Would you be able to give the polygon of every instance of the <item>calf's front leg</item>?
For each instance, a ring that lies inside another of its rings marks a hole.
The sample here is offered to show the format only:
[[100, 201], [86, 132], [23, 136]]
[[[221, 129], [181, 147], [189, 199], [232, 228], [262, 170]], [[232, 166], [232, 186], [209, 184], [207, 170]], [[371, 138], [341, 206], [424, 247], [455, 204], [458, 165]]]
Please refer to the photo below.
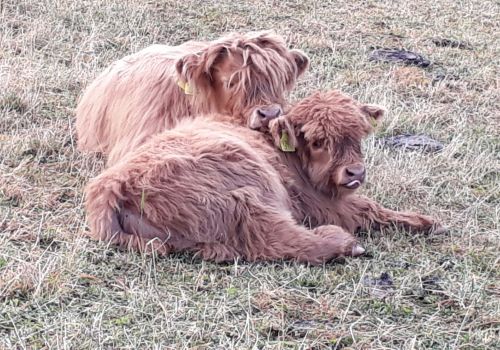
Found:
[[413, 212], [405, 211], [400, 212], [385, 208], [375, 201], [363, 196], [352, 195], [342, 199], [339, 204], [339, 225], [351, 231], [357, 229], [366, 230], [371, 228], [379, 229], [383, 227], [394, 226], [400, 227], [414, 232], [418, 232], [438, 234], [444, 233], [448, 230], [440, 224], [432, 217]]

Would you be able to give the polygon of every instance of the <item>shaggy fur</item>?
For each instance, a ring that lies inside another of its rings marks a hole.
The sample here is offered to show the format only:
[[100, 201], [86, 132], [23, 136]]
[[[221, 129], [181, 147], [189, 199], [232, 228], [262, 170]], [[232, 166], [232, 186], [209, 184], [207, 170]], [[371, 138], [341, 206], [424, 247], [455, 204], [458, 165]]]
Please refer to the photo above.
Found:
[[[371, 123], [382, 118], [383, 110], [376, 106], [362, 105], [336, 91], [312, 95], [294, 106], [288, 114], [271, 121], [269, 136], [243, 127], [236, 127], [220, 115], [184, 121], [173, 129], [157, 135], [118, 164], [108, 169], [88, 185], [86, 207], [92, 236], [129, 248], [147, 249], [147, 245], [163, 253], [184, 250], [195, 251], [203, 258], [224, 261], [240, 257], [248, 260], [290, 258], [316, 264], [344, 255], [358, 255], [364, 251], [352, 235], [357, 229], [366, 229], [374, 225], [402, 225], [412, 229], [430, 231], [436, 224], [432, 218], [413, 213], [399, 213], [382, 207], [371, 200], [353, 193], [364, 180], [364, 169], [361, 150], [361, 139], [373, 130]], [[283, 152], [275, 146], [282, 147], [284, 132], [288, 137], [288, 146], [296, 148], [295, 152]], [[296, 222], [308, 222], [314, 228], [310, 230]]]
[[284, 105], [287, 93], [294, 87], [296, 80], [308, 67], [309, 58], [299, 50], [288, 50], [282, 38], [268, 32], [256, 32], [243, 34], [232, 34], [212, 42], [188, 42], [178, 46], [155, 45], [115, 62], [88, 87], [80, 100], [76, 110], [76, 126], [79, 150], [109, 153], [108, 164], [114, 164], [130, 150], [135, 149], [151, 136], [176, 125], [178, 121], [190, 116], [213, 113], [220, 113], [232, 116], [235, 124], [247, 125], [255, 129], [262, 126], [261, 119], [277, 117]]

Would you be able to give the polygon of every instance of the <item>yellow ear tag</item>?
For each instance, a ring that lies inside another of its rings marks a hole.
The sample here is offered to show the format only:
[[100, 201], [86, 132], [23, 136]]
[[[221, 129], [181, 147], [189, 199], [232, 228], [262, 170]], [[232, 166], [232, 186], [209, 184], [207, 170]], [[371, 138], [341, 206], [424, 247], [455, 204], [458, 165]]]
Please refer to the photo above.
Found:
[[193, 91], [190, 85], [186, 82], [184, 86], [184, 90], [185, 94], [189, 95], [193, 95]]
[[178, 86], [183, 90], [185, 94], [190, 95], [194, 94], [193, 93], [193, 91], [189, 84], [180, 80], [178, 80], [177, 83]]
[[378, 123], [376, 119], [377, 118], [371, 117], [370, 116], [369, 120], [373, 128], [377, 128], [378, 127]]
[[280, 142], [280, 149], [284, 152], [295, 152], [295, 150], [296, 150], [294, 146], [290, 145], [289, 138], [287, 131], [283, 130], [281, 135]]

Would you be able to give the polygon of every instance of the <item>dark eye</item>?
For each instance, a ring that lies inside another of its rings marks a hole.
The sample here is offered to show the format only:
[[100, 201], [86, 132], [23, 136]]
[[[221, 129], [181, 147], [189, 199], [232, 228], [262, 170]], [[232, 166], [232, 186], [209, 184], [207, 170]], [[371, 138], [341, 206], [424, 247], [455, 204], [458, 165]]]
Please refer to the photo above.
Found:
[[322, 148], [324, 143], [323, 140], [315, 140], [312, 144], [313, 149], [317, 149]]

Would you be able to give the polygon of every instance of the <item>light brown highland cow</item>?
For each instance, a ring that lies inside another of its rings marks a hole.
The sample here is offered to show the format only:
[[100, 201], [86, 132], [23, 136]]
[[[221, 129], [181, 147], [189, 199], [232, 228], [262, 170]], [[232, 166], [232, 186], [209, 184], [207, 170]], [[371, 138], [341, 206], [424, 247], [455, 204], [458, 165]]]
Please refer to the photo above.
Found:
[[[431, 231], [438, 226], [432, 218], [414, 213], [392, 211], [367, 198], [356, 195], [355, 190], [364, 182], [365, 174], [361, 150], [361, 140], [372, 131], [371, 119], [379, 120], [384, 113], [380, 107], [360, 104], [336, 91], [317, 93], [296, 104], [289, 113], [270, 122], [270, 135], [232, 125], [229, 117], [218, 115], [186, 120], [172, 129], [155, 136], [140, 148], [130, 154], [121, 162], [106, 170], [88, 185], [86, 207], [93, 237], [126, 247], [144, 250], [147, 245], [163, 253], [185, 250], [193, 251], [205, 259], [224, 261], [240, 257], [247, 260], [290, 258], [316, 265], [340, 256], [355, 256], [365, 252], [352, 234], [358, 229], [395, 224], [422, 231]], [[315, 227], [311, 230], [297, 223], [309, 221]]]
[[108, 164], [114, 164], [130, 150], [134, 150], [152, 135], [173, 127], [181, 120], [195, 115], [220, 113], [232, 116], [232, 122], [255, 129], [266, 125], [269, 120], [280, 115], [288, 92], [295, 86], [296, 80], [308, 67], [309, 59], [303, 52], [287, 48], [282, 38], [267, 31], [242, 34], [232, 34], [211, 42], [188, 42], [178, 46], [155, 45], [117, 61], [95, 79], [86, 90], [79, 102], [76, 111], [76, 126], [79, 150], [109, 153]]
[[[86, 207], [92, 236], [125, 247], [142, 250], [155, 249], [162, 253], [185, 250], [193, 251], [205, 259], [224, 261], [240, 257], [248, 260], [289, 258], [316, 264], [341, 256], [358, 255], [365, 252], [352, 234], [357, 230], [397, 224], [409, 229], [428, 232], [443, 230], [432, 218], [411, 212], [397, 212], [384, 208], [375, 202], [353, 193], [364, 182], [365, 174], [360, 141], [372, 131], [372, 123], [383, 116], [381, 107], [361, 104], [337, 91], [313, 94], [295, 105], [288, 114], [271, 121], [269, 135], [232, 124], [232, 117], [217, 115], [184, 120], [173, 129], [157, 135], [122, 161], [106, 170], [89, 184], [86, 190]], [[310, 230], [299, 224], [308, 221], [314, 228]]]

